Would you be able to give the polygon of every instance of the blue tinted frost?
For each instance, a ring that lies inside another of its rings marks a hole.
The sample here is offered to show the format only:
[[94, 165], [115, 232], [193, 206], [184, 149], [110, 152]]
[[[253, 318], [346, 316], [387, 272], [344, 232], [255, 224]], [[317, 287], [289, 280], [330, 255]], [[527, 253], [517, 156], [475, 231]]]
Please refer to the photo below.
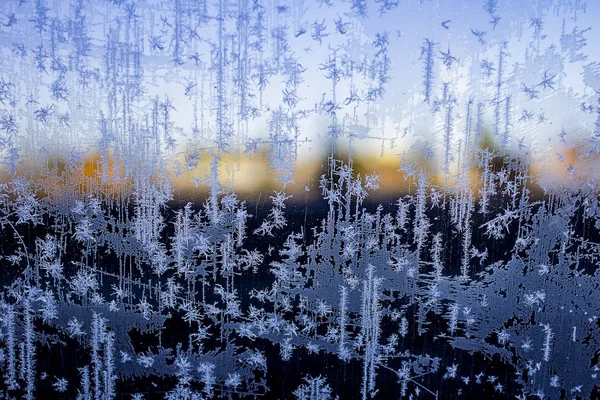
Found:
[[[0, 398], [148, 399], [289, 398], [317, 400], [343, 398], [597, 398], [600, 350], [600, 192], [600, 55], [597, 48], [598, 3], [583, 0], [479, 1], [310, 0], [278, 1], [255, 0], [91, 1], [7, 0], [0, 4]], [[264, 178], [249, 194], [248, 181]]]

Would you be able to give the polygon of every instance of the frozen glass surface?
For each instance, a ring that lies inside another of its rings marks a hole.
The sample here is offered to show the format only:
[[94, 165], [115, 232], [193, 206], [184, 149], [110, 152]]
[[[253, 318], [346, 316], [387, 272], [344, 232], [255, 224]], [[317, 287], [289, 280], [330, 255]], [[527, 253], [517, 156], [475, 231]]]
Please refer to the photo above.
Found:
[[385, 399], [600, 398], [600, 181], [600, 2], [591, 0], [0, 0], [0, 398], [104, 400], [113, 399]]

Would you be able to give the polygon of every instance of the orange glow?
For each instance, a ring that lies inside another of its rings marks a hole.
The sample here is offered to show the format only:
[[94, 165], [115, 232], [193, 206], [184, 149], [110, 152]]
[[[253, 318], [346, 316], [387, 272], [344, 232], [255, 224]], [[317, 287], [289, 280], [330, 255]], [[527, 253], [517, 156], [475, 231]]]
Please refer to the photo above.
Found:
[[[87, 154], [79, 163], [67, 163], [65, 159], [49, 157], [43, 166], [25, 162], [19, 173], [39, 182], [42, 194], [53, 198], [79, 194], [101, 196], [131, 193], [135, 182], [129, 177], [141, 175], [134, 173], [138, 165], [128, 166], [110, 154], [106, 161], [100, 153]], [[449, 175], [438, 172], [432, 160], [416, 155], [405, 161], [415, 164], [416, 172], [408, 178], [401, 168], [402, 164], [397, 155], [389, 154], [382, 155], [369, 152], [356, 152], [353, 162], [355, 176], [359, 174], [363, 178], [369, 174], [379, 175], [379, 191], [369, 193], [369, 197], [397, 197], [412, 191], [416, 186], [419, 170], [425, 170], [429, 183], [441, 189], [455, 190], [457, 183], [456, 171]], [[277, 174], [270, 165], [267, 150], [250, 156], [231, 153], [222, 155], [219, 167], [219, 180], [224, 189], [232, 188], [242, 198], [264, 198], [275, 191], [284, 189], [282, 183], [277, 181]], [[595, 176], [595, 171], [600, 170], [600, 157], [581, 147], [560, 149], [554, 157], [549, 157], [542, 162], [531, 163], [529, 167], [537, 184], [545, 188], [560, 187], [589, 184]], [[169, 165], [181, 166], [166, 168], [177, 198], [191, 196], [196, 200], [201, 199], [208, 194], [207, 182], [209, 178], [212, 159], [211, 154], [201, 155], [197, 165], [189, 170], [185, 168], [185, 157], [180, 153]], [[301, 158], [294, 167], [294, 183], [285, 188], [286, 193], [293, 195], [296, 200], [317, 200], [321, 195], [318, 183], [321, 175], [327, 173], [328, 163], [324, 157], [315, 156]], [[477, 198], [481, 185], [481, 171], [477, 168], [471, 168], [465, 183], [472, 190], [473, 196]], [[162, 167], [158, 167], [148, 179], [157, 182], [162, 175]], [[11, 176], [3, 170], [2, 181], [7, 182]]]

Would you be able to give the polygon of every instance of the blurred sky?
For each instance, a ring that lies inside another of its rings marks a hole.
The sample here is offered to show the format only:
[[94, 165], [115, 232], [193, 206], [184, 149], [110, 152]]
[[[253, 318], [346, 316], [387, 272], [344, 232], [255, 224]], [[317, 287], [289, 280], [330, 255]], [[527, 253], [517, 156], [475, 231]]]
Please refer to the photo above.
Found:
[[[484, 131], [493, 131], [498, 78], [498, 58], [501, 46], [505, 46], [501, 91], [503, 124], [507, 121], [512, 150], [544, 158], [580, 144], [593, 133], [598, 111], [582, 112], [580, 104], [596, 107], [600, 87], [600, 74], [595, 64], [600, 59], [599, 32], [595, 26], [600, 16], [600, 2], [576, 0], [491, 1], [471, 0], [406, 0], [382, 15], [377, 10], [384, 2], [368, 1], [368, 17], [356, 16], [349, 2], [301, 1], [261, 1], [266, 11], [265, 23], [269, 32], [279, 26], [287, 26], [290, 50], [306, 70], [297, 93], [301, 100], [296, 108], [312, 111], [332, 95], [332, 86], [320, 68], [335, 52], [357, 62], [373, 56], [373, 41], [376, 34], [387, 33], [389, 42], [390, 78], [384, 97], [368, 104], [341, 106], [337, 113], [338, 122], [355, 135], [354, 150], [399, 159], [404, 152], [419, 152], [429, 146], [438, 157], [443, 153], [444, 112], [433, 112], [431, 103], [424, 102], [422, 47], [426, 38], [434, 43], [433, 99], [442, 98], [445, 82], [455, 98], [451, 144], [455, 149], [465, 137], [466, 112], [469, 102], [484, 105]], [[106, 49], [106, 38], [111, 29], [120, 31], [120, 39], [138, 43], [143, 47], [144, 97], [133, 107], [137, 117], [143, 120], [155, 97], [171, 99], [177, 152], [187, 152], [199, 146], [212, 147], [210, 131], [215, 125], [214, 103], [204, 104], [205, 124], [200, 133], [194, 131], [194, 106], [209, 100], [198, 100], [203, 82], [210, 93], [210, 47], [206, 40], [216, 40], [215, 22], [199, 30], [202, 41], [185, 50], [185, 55], [200, 54], [205, 69], [188, 60], [177, 67], [171, 57], [174, 44], [167, 25], [175, 23], [174, 4], [169, 1], [142, 0], [134, 3], [139, 30], [126, 32], [124, 7], [118, 7], [108, 2], [83, 2], [92, 42], [91, 65], [102, 71]], [[38, 3], [8, 0], [0, 5], [3, 19], [14, 13], [20, 22], [11, 26], [0, 26], [0, 42], [2, 77], [14, 82], [19, 93], [20, 127], [25, 130], [23, 148], [53, 148], [62, 152], [76, 142], [90, 149], [99, 141], [100, 113], [108, 114], [105, 88], [101, 86], [79, 87], [74, 76], [68, 75], [71, 92], [67, 104], [52, 100], [48, 89], [55, 75], [37, 72], [33, 59], [21, 60], [14, 52], [14, 43], [25, 43], [30, 52], [42, 43], [47, 48], [54, 37], [49, 32], [37, 33], [32, 19]], [[314, 112], [300, 122], [299, 148], [300, 160], [320, 159], [329, 151], [327, 132], [332, 120], [330, 116]], [[248, 137], [268, 139], [268, 123], [273, 111], [282, 105], [283, 75], [274, 75], [265, 89], [262, 99], [262, 116], [248, 123]], [[32, 96], [41, 105], [54, 104], [56, 112], [70, 112], [69, 127], [53, 122], [43, 128], [33, 117], [34, 108], [25, 104]], [[342, 103], [353, 84], [361, 91], [368, 87], [368, 80], [356, 74], [351, 78], [343, 78], [336, 87], [337, 102]], [[50, 18], [68, 19], [76, 1], [44, 1]], [[310, 36], [315, 22], [325, 24], [328, 35], [320, 43]], [[148, 42], [150, 37], [163, 35], [164, 51], [151, 51]], [[266, 58], [273, 49], [274, 39], [268, 32], [265, 40]], [[235, 17], [225, 22], [225, 33], [235, 35]], [[545, 74], [555, 76], [552, 87], [540, 86]], [[524, 86], [537, 88], [538, 96], [532, 99], [522, 90]], [[346, 24], [347, 32], [341, 35], [335, 28], [338, 18]], [[444, 65], [442, 56], [449, 51], [455, 59], [450, 66]], [[493, 63], [494, 69], [488, 76], [481, 67], [482, 62]], [[191, 94], [186, 95], [185, 87], [190, 82], [197, 84]], [[241, 2], [226, 2], [234, 11]], [[294, 37], [301, 28], [307, 29], [305, 34]], [[214, 15], [215, 5], [209, 2], [209, 9]], [[509, 96], [509, 108], [503, 108]], [[184, 6], [193, 4], [180, 0]]]

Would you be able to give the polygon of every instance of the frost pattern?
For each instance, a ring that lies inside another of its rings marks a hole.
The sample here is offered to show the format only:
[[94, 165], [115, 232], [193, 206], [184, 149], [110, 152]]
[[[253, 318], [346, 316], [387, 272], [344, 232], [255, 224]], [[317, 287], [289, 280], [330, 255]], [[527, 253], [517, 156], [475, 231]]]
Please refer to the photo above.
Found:
[[[586, 0], [480, 1], [466, 9], [460, 1], [327, 0], [9, 1], [0, 4], [0, 265], [0, 397], [9, 398], [143, 399], [268, 398], [324, 399], [347, 398], [549, 398], [597, 398], [600, 340], [600, 185], [600, 69], [593, 28], [600, 11]], [[383, 162], [364, 163], [369, 152], [395, 164], [390, 170]]]

